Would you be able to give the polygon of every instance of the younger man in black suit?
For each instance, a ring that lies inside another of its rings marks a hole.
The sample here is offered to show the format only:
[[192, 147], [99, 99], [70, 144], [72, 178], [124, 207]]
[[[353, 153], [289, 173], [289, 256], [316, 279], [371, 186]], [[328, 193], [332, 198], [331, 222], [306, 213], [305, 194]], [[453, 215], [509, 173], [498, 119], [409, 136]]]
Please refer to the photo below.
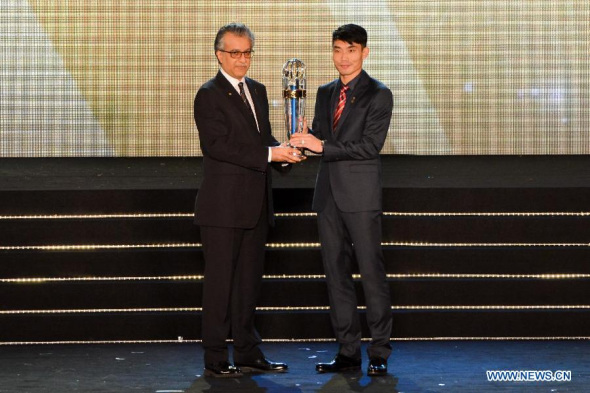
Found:
[[339, 351], [333, 362], [316, 364], [317, 372], [335, 372], [361, 369], [361, 334], [354, 283], [351, 275], [353, 253], [359, 266], [367, 309], [367, 319], [372, 339], [367, 351], [370, 359], [367, 371], [369, 376], [387, 375], [387, 360], [391, 352], [390, 339], [392, 327], [391, 303], [381, 246], [382, 189], [380, 151], [384, 144], [392, 115], [393, 99], [391, 92], [385, 85], [369, 76], [362, 68], [363, 61], [368, 57], [367, 33], [360, 25], [347, 24], [333, 31], [332, 42], [333, 61], [340, 78], [318, 88], [312, 131], [293, 135], [290, 141], [293, 146], [305, 148], [322, 155], [312, 207], [318, 214], [318, 225], [329, 295], [332, 325], [339, 345]]

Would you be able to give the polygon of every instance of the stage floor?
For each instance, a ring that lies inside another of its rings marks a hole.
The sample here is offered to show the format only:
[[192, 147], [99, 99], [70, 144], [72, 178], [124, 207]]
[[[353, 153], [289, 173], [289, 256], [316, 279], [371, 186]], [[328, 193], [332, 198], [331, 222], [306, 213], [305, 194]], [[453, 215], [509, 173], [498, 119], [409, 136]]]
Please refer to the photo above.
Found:
[[[288, 392], [381, 392], [385, 393], [404, 392], [587, 392], [590, 381], [590, 341], [430, 341], [426, 342], [393, 342], [394, 350], [389, 364], [390, 376], [370, 379], [364, 373], [368, 359], [363, 358], [363, 373], [329, 374], [317, 374], [314, 369], [316, 361], [330, 361], [337, 348], [335, 343], [307, 343], [263, 344], [263, 350], [270, 359], [289, 363], [290, 371], [284, 374], [251, 374], [239, 379], [212, 379], [203, 377], [202, 348], [197, 344], [62, 345], [10, 346], [0, 347], [0, 392], [157, 392], [162, 393], [185, 392]], [[550, 371], [571, 371], [571, 382], [488, 382], [486, 375], [487, 370]]]

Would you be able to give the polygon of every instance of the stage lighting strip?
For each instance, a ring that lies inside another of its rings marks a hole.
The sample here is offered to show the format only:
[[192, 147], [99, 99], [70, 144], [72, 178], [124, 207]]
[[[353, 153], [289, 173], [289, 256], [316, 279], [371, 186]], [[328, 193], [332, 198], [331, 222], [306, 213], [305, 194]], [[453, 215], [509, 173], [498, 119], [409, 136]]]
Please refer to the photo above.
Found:
[[[391, 306], [392, 311], [497, 311], [519, 311], [526, 310], [530, 311], [543, 310], [590, 310], [590, 305], [449, 305], [445, 306], [427, 305], [401, 305], [399, 306]], [[195, 313], [202, 312], [202, 307], [179, 307], [175, 308], [132, 308], [120, 309], [116, 308], [96, 309], [62, 309], [36, 310], [32, 309], [28, 310], [0, 310], [0, 315], [32, 315], [55, 314], [94, 314], [117, 313]], [[266, 307], [262, 306], [255, 309], [260, 312], [289, 312], [312, 311], [329, 311], [330, 306], [286, 306]], [[366, 306], [357, 306], [357, 310], [361, 311], [366, 310]]]
[[[69, 251], [102, 250], [145, 249], [168, 248], [199, 248], [203, 245], [200, 243], [170, 243], [166, 244], [126, 244], [120, 245], [110, 244], [78, 245], [34, 245], [12, 246], [0, 246], [0, 251]], [[381, 245], [385, 247], [417, 247], [456, 248], [461, 248], [508, 247], [555, 247], [560, 248], [589, 247], [590, 243], [440, 243], [418, 242], [382, 242]], [[321, 243], [310, 242], [308, 243], [267, 243], [266, 247], [270, 249], [316, 249], [321, 247]]]
[[585, 217], [590, 216], [590, 212], [384, 212], [383, 214], [387, 216], [473, 216], [492, 217], [496, 216], [503, 217], [522, 217], [557, 216], [568, 216]]
[[[193, 218], [195, 213], [114, 213], [112, 214], [76, 214], [54, 215], [0, 215], [0, 220], [60, 220], [83, 219], [94, 219], [147, 218]], [[428, 217], [453, 217], [470, 216], [493, 217], [542, 217], [546, 216], [551, 217], [555, 216], [578, 217], [585, 217], [590, 216], [590, 212], [383, 212], [384, 216], [405, 216]], [[318, 215], [314, 212], [302, 212], [300, 213], [275, 213], [275, 217], [280, 218], [314, 217]]]
[[[442, 243], [420, 242], [382, 242], [381, 245], [385, 247], [432, 247], [445, 248], [492, 247], [589, 247], [590, 243]], [[320, 248], [321, 244], [319, 243], [267, 243], [266, 247], [271, 249], [292, 248]]]
[[[419, 217], [430, 216], [436, 217], [455, 216], [473, 216], [492, 217], [496, 216], [501, 217], [520, 217], [565, 216], [576, 216], [583, 217], [590, 216], [590, 212], [384, 212], [383, 216], [415, 216]], [[315, 217], [317, 214], [313, 212], [307, 212], [303, 213], [275, 213], [275, 217]]]
[[88, 214], [54, 215], [8, 215], [0, 216], [0, 220], [60, 220], [83, 219], [108, 219], [131, 218], [193, 218], [195, 213], [122, 213], [120, 214]]
[[[424, 274], [387, 274], [387, 279], [496, 279], [500, 280], [507, 279], [563, 280], [573, 280], [590, 279], [590, 274], [460, 274], [426, 273]], [[45, 283], [58, 282], [84, 282], [125, 281], [203, 281], [204, 275], [184, 275], [182, 276], [149, 276], [127, 277], [46, 277], [24, 278], [6, 278], [0, 279], [0, 283], [13, 284]], [[325, 280], [325, 275], [320, 274], [314, 275], [264, 275], [263, 280]], [[352, 274], [353, 280], [361, 280], [361, 274]]]
[[42, 251], [71, 251], [75, 250], [80, 251], [86, 250], [117, 249], [115, 250], [124, 249], [142, 249], [165, 248], [198, 248], [202, 246], [201, 243], [170, 243], [168, 244], [146, 244], [124, 245], [110, 245], [106, 244], [100, 245], [47, 245], [21, 246], [0, 246], [0, 251], [29, 251], [33, 250]]
[[[198, 344], [203, 341], [199, 339], [185, 339], [181, 337], [175, 340], [99, 340], [77, 341], [26, 341], [0, 342], [0, 346], [15, 346], [38, 345], [108, 345], [149, 344]], [[391, 337], [392, 341], [473, 341], [546, 341], [550, 340], [571, 341], [579, 341], [590, 340], [590, 336], [580, 336], [570, 337], [558, 336], [536, 337], [480, 337]], [[303, 338], [299, 339], [292, 338], [288, 339], [261, 339], [266, 343], [320, 343], [335, 342], [335, 338]], [[365, 342], [370, 342], [371, 338], [360, 339]]]

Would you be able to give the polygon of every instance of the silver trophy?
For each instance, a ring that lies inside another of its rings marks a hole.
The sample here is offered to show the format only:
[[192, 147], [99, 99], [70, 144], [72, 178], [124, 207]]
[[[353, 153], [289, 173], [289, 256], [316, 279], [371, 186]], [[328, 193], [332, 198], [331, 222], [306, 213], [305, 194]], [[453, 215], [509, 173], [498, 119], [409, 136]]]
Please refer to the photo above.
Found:
[[306, 82], [305, 72], [306, 68], [304, 62], [296, 58], [292, 58], [285, 63], [283, 67], [283, 81], [285, 113], [285, 121], [289, 139], [295, 132], [303, 132], [303, 121], [305, 114]]

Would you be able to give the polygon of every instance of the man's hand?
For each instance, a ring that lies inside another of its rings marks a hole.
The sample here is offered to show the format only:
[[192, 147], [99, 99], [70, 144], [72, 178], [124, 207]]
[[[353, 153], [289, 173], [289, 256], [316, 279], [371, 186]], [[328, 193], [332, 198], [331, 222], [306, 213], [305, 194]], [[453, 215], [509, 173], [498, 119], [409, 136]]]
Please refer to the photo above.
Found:
[[272, 147], [271, 150], [272, 157], [271, 158], [272, 162], [298, 163], [306, 159], [299, 149], [291, 148], [293, 147], [288, 147], [281, 145], [282, 146]]
[[309, 150], [315, 153], [323, 153], [323, 146], [320, 140], [313, 135], [308, 133], [296, 133], [291, 136], [290, 141], [291, 146], [299, 148], [304, 148]]
[[306, 149], [311, 151], [315, 153], [323, 153], [323, 145], [321, 141], [313, 135], [308, 132], [307, 120], [305, 118], [303, 121], [303, 128], [302, 132], [298, 132], [291, 135], [289, 143], [294, 147], [301, 149]]

